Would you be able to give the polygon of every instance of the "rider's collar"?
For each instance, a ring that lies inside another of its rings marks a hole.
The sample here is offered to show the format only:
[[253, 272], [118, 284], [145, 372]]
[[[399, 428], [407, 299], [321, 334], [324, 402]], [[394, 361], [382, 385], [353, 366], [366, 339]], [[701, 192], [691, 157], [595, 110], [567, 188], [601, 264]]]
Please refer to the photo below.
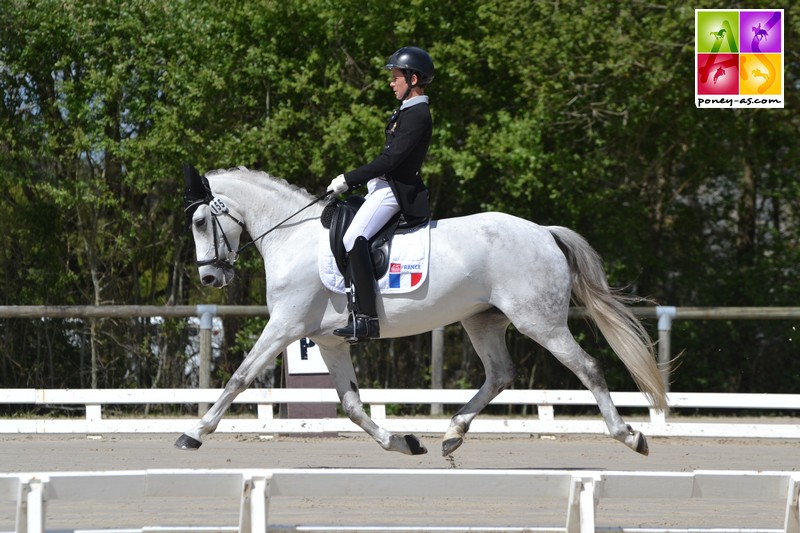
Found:
[[427, 104], [428, 102], [428, 95], [418, 95], [402, 102], [400, 109], [401, 110], [411, 107], [415, 105], [424, 103]]

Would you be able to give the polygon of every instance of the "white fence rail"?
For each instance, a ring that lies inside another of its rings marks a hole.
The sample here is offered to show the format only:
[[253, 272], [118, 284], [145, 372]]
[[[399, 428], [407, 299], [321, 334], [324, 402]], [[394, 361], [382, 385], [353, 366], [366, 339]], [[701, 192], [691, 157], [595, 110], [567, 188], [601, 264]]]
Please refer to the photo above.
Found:
[[[85, 417], [58, 417], [0, 418], [0, 434], [75, 433], [82, 434], [127, 433], [172, 433], [183, 430], [189, 418], [131, 417], [108, 418], [104, 416], [104, 406], [127, 404], [194, 404], [215, 402], [222, 389], [0, 389], [0, 404], [51, 406], [81, 405], [85, 410]], [[770, 422], [770, 417], [756, 418], [765, 410], [795, 414], [800, 408], [800, 394], [669, 393], [670, 414], [649, 409], [644, 395], [633, 392], [615, 392], [611, 397], [620, 409], [633, 408], [650, 413], [635, 426], [649, 436], [789, 438], [800, 438], [800, 424], [794, 419]], [[505, 405], [528, 405], [536, 408], [537, 415], [529, 417], [477, 417], [469, 431], [478, 433], [569, 434], [605, 434], [607, 429], [599, 414], [596, 418], [556, 416], [556, 407], [595, 404], [594, 397], [586, 390], [505, 390], [491, 403]], [[314, 419], [280, 419], [273, 416], [275, 405], [285, 403], [337, 403], [338, 398], [334, 389], [248, 389], [236, 398], [235, 403], [257, 405], [256, 413], [253, 417], [230, 416], [222, 419], [217, 432], [274, 434], [285, 433], [357, 432], [359, 428], [345, 417]], [[387, 430], [400, 432], [443, 433], [449, 424], [446, 418], [386, 417], [386, 404], [464, 404], [475, 394], [475, 390], [362, 389], [360, 393], [373, 418]], [[691, 417], [674, 416], [680, 409], [691, 409], [693, 415], [709, 409], [749, 410], [753, 416], [742, 420], [726, 416], [714, 421], [692, 421]]]
[[[591, 533], [598, 531], [655, 532], [682, 531], [788, 533], [800, 533], [798, 501], [800, 474], [795, 472], [713, 471], [676, 472], [642, 472], [546, 470], [444, 470], [334, 469], [276, 469], [272, 470], [150, 470], [115, 472], [71, 472], [0, 475], [0, 500], [16, 502], [16, 533], [39, 533], [44, 531], [47, 503], [64, 501], [76, 506], [82, 501], [105, 502], [143, 502], [147, 499], [194, 498], [234, 498], [239, 500], [239, 524], [174, 527], [147, 526], [140, 529], [102, 529], [108, 531], [233, 531], [265, 533], [270, 523], [270, 507], [275, 496], [303, 497], [312, 501], [317, 497], [356, 498], [380, 496], [386, 498], [481, 498], [499, 509], [508, 498], [556, 498], [563, 502], [566, 518], [559, 524], [533, 524], [524, 528], [491, 527], [491, 531], [553, 531], [571, 533]], [[772, 526], [739, 524], [733, 529], [706, 527], [709, 517], [723, 525], [727, 517], [725, 513], [704, 514], [704, 527], [687, 529], [653, 528], [597, 523], [596, 507], [600, 500], [624, 500], [626, 508], [620, 520], [637, 522], [637, 507], [648, 506], [653, 499], [669, 505], [690, 500], [765, 502], [776, 503], [784, 508], [782, 528], [775, 528], [781, 516], [773, 516]], [[346, 526], [347, 530], [379, 530], [381, 526]], [[463, 526], [455, 529], [437, 528], [432, 530], [474, 530]], [[345, 526], [338, 526], [316, 530], [342, 530]], [[409, 509], [405, 520], [413, 517], [413, 510]], [[392, 526], [397, 531], [409, 523]], [[407, 530], [424, 530], [418, 526]]]

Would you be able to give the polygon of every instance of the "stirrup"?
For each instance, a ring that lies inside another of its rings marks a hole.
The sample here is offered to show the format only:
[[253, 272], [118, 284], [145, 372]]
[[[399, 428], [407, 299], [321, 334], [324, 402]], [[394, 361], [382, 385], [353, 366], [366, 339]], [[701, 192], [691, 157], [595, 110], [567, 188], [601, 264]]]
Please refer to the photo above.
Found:
[[379, 322], [377, 318], [366, 315], [359, 314], [354, 317], [352, 313], [349, 318], [347, 326], [343, 328], [338, 328], [333, 331], [333, 335], [343, 337], [352, 344], [363, 340], [380, 338], [380, 331]]

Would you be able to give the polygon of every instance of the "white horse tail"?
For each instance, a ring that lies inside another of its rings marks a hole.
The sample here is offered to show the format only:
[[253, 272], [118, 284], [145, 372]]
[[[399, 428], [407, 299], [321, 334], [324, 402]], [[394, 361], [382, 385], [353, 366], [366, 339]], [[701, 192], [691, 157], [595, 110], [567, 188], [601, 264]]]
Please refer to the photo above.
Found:
[[582, 236], [568, 228], [549, 225], [548, 229], [565, 255], [573, 275], [573, 295], [578, 303], [584, 305], [589, 316], [597, 325], [613, 350], [620, 358], [632, 376], [638, 387], [656, 409], [663, 410], [667, 409], [667, 397], [666, 388], [656, 358], [653, 342], [641, 323], [625, 304], [642, 300], [635, 297], [629, 297], [610, 289], [600, 256]]

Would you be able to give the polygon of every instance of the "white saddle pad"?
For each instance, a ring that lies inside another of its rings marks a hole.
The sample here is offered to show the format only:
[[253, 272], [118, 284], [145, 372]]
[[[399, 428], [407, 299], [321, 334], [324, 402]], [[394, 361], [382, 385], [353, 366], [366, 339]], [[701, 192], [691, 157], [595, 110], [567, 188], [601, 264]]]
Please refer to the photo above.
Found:
[[[390, 247], [390, 254], [389, 267], [386, 274], [378, 281], [378, 288], [381, 294], [399, 294], [411, 292], [422, 286], [428, 275], [430, 239], [430, 225], [426, 224], [407, 233], [394, 235]], [[321, 281], [327, 289], [340, 293], [345, 293], [344, 279], [338, 269], [329, 245], [329, 231], [323, 227], [319, 242], [319, 269]]]

